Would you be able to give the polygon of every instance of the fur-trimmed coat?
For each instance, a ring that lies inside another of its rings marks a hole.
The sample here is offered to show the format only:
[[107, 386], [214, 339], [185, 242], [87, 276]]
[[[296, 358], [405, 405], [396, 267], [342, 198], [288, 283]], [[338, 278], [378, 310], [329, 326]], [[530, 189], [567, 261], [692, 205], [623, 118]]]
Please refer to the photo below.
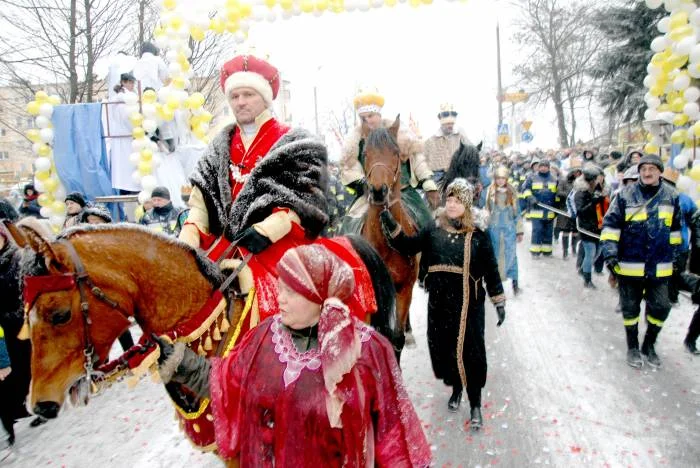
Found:
[[[432, 180], [433, 173], [430, 168], [423, 153], [423, 143], [411, 131], [402, 125], [399, 130], [397, 142], [400, 150], [400, 155], [403, 162], [409, 161], [411, 172], [411, 186], [415, 188], [421, 181]], [[340, 165], [341, 181], [345, 186], [364, 177], [364, 170], [359, 160], [359, 146], [362, 139], [362, 127], [358, 125], [347, 138], [344, 144]], [[387, 129], [393, 125], [393, 120], [384, 119], [382, 123]]]
[[217, 236], [224, 235], [230, 239], [237, 233], [263, 220], [279, 207], [289, 208], [299, 216], [302, 226], [310, 237], [317, 236], [328, 222], [328, 209], [325, 195], [328, 189], [327, 150], [324, 144], [303, 129], [293, 129], [283, 136], [257, 164], [234, 203], [229, 177], [230, 145], [234, 128], [234, 123], [224, 128], [212, 141], [200, 160], [196, 170], [189, 180], [201, 193], [208, 213], [210, 233]]

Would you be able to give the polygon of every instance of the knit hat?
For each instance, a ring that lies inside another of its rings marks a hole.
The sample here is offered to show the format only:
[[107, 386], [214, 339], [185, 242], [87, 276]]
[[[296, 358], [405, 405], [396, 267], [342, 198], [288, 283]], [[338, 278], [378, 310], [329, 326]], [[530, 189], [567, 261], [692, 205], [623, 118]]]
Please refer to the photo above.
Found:
[[112, 218], [110, 213], [105, 207], [98, 205], [93, 206], [85, 207], [80, 213], [79, 223], [88, 223], [88, 216], [95, 216], [101, 219], [106, 223], [112, 223]]
[[659, 156], [651, 154], [652, 155], [646, 155], [641, 158], [637, 166], [637, 167], [640, 172], [642, 165], [646, 164], [650, 164], [655, 165], [662, 173], [664, 170], [664, 166]]
[[628, 180], [637, 180], [639, 179], [639, 175], [637, 166], [632, 166], [627, 169], [624, 173], [623, 177], [623, 181]]
[[272, 107], [272, 102], [276, 98], [280, 88], [281, 81], [279, 70], [266, 61], [251, 55], [239, 55], [224, 64], [221, 70], [220, 79], [221, 87], [227, 97], [234, 89], [241, 88], [252, 88], [262, 96], [268, 107]]
[[467, 208], [471, 207], [473, 203], [473, 199], [475, 190], [473, 185], [463, 178], [456, 178], [448, 185], [445, 193], [445, 197], [455, 197]]
[[169, 200], [171, 199], [169, 190], [165, 187], [163, 186], [159, 186], [155, 188], [154, 188], [151, 195], [152, 198], [156, 197], [163, 198]]
[[84, 208], [86, 204], [86, 201], [83, 195], [79, 192], [72, 192], [66, 196], [65, 200], [68, 201], [72, 201], [76, 203], [82, 208]]
[[551, 166], [551, 164], [550, 160], [546, 159], [543, 159], [539, 161], [539, 165], [542, 166], [542, 165], [547, 166]]
[[278, 278], [292, 289], [312, 302], [322, 305], [318, 326], [318, 336], [321, 365], [326, 391], [326, 408], [331, 427], [342, 428], [341, 414], [344, 401], [342, 395], [336, 392], [337, 385], [352, 369], [361, 354], [361, 343], [355, 327], [355, 323], [345, 302], [353, 292], [355, 283], [352, 269], [324, 246], [311, 244], [290, 249], [282, 257], [277, 265]]

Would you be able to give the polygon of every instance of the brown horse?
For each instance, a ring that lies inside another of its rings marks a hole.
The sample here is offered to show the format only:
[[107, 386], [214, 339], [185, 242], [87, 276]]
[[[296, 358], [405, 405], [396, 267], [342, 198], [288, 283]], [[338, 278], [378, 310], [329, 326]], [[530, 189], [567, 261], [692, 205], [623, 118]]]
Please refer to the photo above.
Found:
[[[35, 252], [33, 264], [25, 267], [25, 300], [30, 301], [29, 322], [33, 350], [31, 361], [32, 374], [31, 393], [28, 403], [35, 413], [48, 418], [56, 417], [69, 390], [72, 394], [90, 382], [91, 371], [104, 364], [115, 339], [125, 331], [134, 319], [146, 336], [170, 334], [201, 315], [203, 305], [211, 303], [224, 279], [217, 266], [185, 244], [137, 226], [123, 225], [101, 225], [73, 228], [54, 241], [30, 225], [5, 224], [16, 243]], [[395, 315], [393, 292], [379, 286], [389, 275], [376, 252], [362, 238], [349, 236], [349, 241], [368, 269], [374, 272], [372, 277], [378, 309], [371, 317], [371, 324], [396, 345], [399, 331]], [[230, 296], [233, 306], [228, 317], [224, 309], [205, 316], [215, 318], [206, 322], [190, 336], [197, 336], [189, 345], [208, 355], [221, 355], [232, 346], [237, 338], [237, 325], [248, 306], [243, 295]], [[200, 348], [206, 337], [214, 342], [212, 347]], [[228, 337], [222, 325], [225, 317], [229, 318]], [[87, 403], [87, 395], [80, 395], [82, 402]], [[32, 279], [41, 283], [32, 287]], [[168, 389], [171, 396], [179, 403], [174, 394]]]
[[371, 130], [363, 123], [362, 133], [365, 143], [364, 147], [365, 159], [364, 166], [369, 194], [369, 206], [366, 220], [362, 230], [362, 235], [377, 251], [389, 270], [396, 292], [396, 307], [401, 329], [405, 331], [409, 320], [409, 310], [412, 298], [413, 287], [418, 277], [418, 256], [406, 257], [389, 246], [381, 225], [380, 215], [383, 210], [389, 210], [407, 235], [413, 235], [418, 230], [401, 201], [401, 162], [398, 138], [400, 119], [398, 115], [391, 127]]

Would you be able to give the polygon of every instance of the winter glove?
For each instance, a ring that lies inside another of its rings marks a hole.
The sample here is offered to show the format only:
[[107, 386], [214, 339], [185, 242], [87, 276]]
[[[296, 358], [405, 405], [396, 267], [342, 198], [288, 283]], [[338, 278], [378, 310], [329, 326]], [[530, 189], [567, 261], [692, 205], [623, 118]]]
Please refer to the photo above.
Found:
[[497, 326], [500, 327], [503, 323], [505, 319], [506, 315], [505, 307], [504, 305], [500, 305], [496, 307], [498, 318]]
[[357, 198], [361, 197], [364, 193], [365, 191], [366, 181], [363, 177], [347, 185], [347, 188], [354, 193]]
[[178, 383], [188, 388], [199, 397], [209, 397], [209, 374], [211, 366], [207, 358], [199, 355], [186, 346], [181, 342], [174, 345], [154, 335], [151, 336], [161, 349], [161, 355], [158, 360], [160, 377], [162, 382], [166, 384], [173, 382]]
[[153, 333], [151, 336], [155, 343], [159, 346], [160, 350], [160, 355], [158, 359], [158, 365], [160, 366], [174, 354], [175, 348], [174, 344], [171, 343]]
[[395, 219], [389, 210], [384, 209], [380, 214], [380, 219], [382, 227], [383, 232], [387, 239], [392, 239], [396, 237], [401, 228], [399, 224]]
[[620, 269], [617, 259], [613, 257], [612, 257], [605, 260], [606, 265], [610, 272], [613, 276], [617, 277], [618, 273], [619, 273]]
[[257, 254], [261, 252], [271, 245], [273, 244], [267, 237], [261, 234], [255, 229], [252, 226], [243, 231], [234, 238], [234, 241], [237, 241], [237, 245], [246, 248], [250, 253]]

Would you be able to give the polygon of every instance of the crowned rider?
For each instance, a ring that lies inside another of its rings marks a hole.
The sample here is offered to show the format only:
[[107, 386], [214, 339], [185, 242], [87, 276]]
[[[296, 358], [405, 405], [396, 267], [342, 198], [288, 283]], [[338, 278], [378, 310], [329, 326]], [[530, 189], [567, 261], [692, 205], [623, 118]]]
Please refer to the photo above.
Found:
[[[381, 114], [385, 98], [376, 92], [362, 92], [354, 98], [354, 107], [361, 120], [362, 124], [356, 127], [345, 141], [340, 165], [341, 182], [354, 192], [357, 198], [348, 212], [343, 224], [343, 232], [360, 232], [367, 207], [367, 199], [363, 197], [365, 184], [364, 159], [364, 139], [362, 133], [363, 124], [371, 131], [381, 127], [390, 127], [394, 120], [383, 120]], [[432, 221], [432, 215], [416, 190], [419, 186], [424, 190], [432, 208], [438, 208], [440, 197], [433, 176], [424, 156], [422, 142], [409, 129], [402, 126], [399, 131], [397, 142], [400, 150], [401, 166], [400, 170], [402, 191], [402, 201], [419, 228], [426, 226]]]

